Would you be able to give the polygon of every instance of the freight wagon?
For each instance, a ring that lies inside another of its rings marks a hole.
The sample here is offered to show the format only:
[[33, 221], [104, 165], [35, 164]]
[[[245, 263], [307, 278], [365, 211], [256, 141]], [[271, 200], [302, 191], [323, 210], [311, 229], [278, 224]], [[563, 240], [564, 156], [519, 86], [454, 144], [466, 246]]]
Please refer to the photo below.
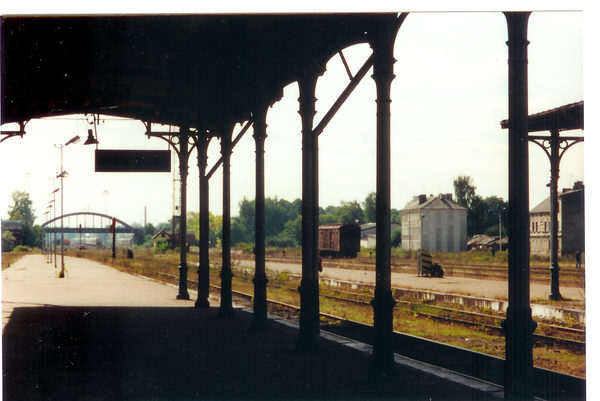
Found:
[[351, 257], [356, 257], [360, 249], [360, 235], [361, 231], [360, 226], [353, 224], [324, 224], [319, 227], [319, 255], [324, 256], [330, 256], [334, 258]]

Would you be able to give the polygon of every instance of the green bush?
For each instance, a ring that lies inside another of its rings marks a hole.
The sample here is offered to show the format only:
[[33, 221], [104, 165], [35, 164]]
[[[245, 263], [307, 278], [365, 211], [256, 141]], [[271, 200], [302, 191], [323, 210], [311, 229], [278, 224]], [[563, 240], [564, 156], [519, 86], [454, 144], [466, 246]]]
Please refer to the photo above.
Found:
[[145, 234], [143, 239], [144, 241], [142, 246], [146, 248], [152, 248], [153, 246], [153, 236], [149, 234]]
[[21, 245], [19, 245], [13, 249], [13, 251], [18, 252], [29, 252], [33, 250], [29, 247]]
[[156, 246], [153, 248], [153, 252], [158, 253], [164, 253], [169, 250], [171, 249], [170, 243], [169, 242], [162, 239], [158, 239], [156, 242]]
[[395, 248], [399, 247], [401, 243], [401, 239], [402, 233], [401, 229], [395, 229], [391, 234], [391, 246]]
[[252, 243], [247, 243], [241, 242], [236, 245], [236, 248], [240, 249], [245, 253], [249, 254], [253, 254], [254, 250], [254, 244]]
[[297, 246], [296, 242], [293, 239], [276, 237], [271, 237], [266, 239], [266, 246], [270, 248], [292, 248]]

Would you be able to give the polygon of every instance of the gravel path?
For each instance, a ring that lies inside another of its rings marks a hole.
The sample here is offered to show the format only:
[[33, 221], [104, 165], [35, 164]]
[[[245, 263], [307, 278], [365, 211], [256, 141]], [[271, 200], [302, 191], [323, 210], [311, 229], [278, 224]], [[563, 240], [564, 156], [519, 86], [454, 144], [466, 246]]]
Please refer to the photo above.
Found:
[[[491, 299], [508, 300], [508, 285], [506, 281], [501, 281], [474, 279], [462, 277], [449, 277], [439, 278], [421, 277], [416, 274], [392, 273], [392, 286], [405, 289], [415, 289], [472, 296]], [[349, 269], [324, 267], [321, 277], [347, 281], [375, 284], [375, 272]], [[585, 290], [581, 288], [567, 287], [560, 287], [560, 293], [564, 298], [574, 301], [573, 308], [584, 308]], [[301, 265], [292, 263], [287, 264], [267, 262], [266, 266], [267, 270], [276, 271], [285, 271], [295, 274], [301, 275]], [[550, 291], [549, 285], [531, 283], [530, 288], [531, 299], [534, 300], [538, 298], [547, 299]], [[254, 261], [244, 260], [241, 265], [254, 267]]]

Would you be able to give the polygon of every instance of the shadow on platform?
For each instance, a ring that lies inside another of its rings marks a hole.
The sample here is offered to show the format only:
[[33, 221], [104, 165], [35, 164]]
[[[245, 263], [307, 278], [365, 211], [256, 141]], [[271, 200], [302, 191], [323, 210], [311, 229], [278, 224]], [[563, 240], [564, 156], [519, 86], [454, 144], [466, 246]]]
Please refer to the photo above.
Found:
[[482, 392], [434, 377], [419, 371], [401, 367], [399, 381], [383, 386], [369, 386], [365, 378], [371, 361], [370, 354], [321, 338], [321, 351], [313, 353], [298, 353], [294, 349], [298, 329], [272, 321], [271, 332], [250, 332], [251, 313], [237, 309], [235, 319], [216, 318], [216, 308], [200, 309], [181, 307], [72, 307], [47, 306], [15, 308], [3, 336], [3, 393], [5, 400], [54, 400], [58, 399], [97, 400], [141, 399], [148, 400], [231, 399], [328, 399], [473, 400], [493, 399]]

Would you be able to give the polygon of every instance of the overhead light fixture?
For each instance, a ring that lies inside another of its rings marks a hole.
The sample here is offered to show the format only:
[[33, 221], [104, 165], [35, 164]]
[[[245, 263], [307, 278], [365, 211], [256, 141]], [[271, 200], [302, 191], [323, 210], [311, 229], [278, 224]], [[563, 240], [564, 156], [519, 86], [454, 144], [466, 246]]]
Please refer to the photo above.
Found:
[[99, 143], [95, 138], [93, 134], [92, 129], [88, 129], [88, 137], [84, 144], [85, 145], [97, 144]]
[[79, 136], [75, 136], [66, 143], [65, 144], [64, 146], [67, 146], [71, 144], [75, 144], [79, 142], [80, 141], [80, 137]]

